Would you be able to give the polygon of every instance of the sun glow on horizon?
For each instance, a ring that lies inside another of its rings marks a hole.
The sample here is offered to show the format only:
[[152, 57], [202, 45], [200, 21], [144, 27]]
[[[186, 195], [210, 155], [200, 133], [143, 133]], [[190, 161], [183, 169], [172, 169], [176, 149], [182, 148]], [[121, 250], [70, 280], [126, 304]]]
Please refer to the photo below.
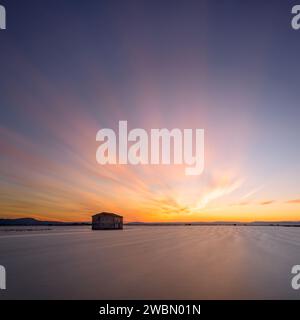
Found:
[[[262, 185], [249, 188], [246, 177], [241, 170], [234, 169], [231, 163], [222, 162], [222, 169], [217, 169], [212, 152], [208, 151], [209, 156], [205, 163], [205, 169], [202, 176], [190, 177], [185, 175], [181, 165], [113, 165], [97, 166], [95, 159], [95, 144], [88, 145], [82, 138], [71, 142], [68, 135], [61, 137], [66, 145], [59, 157], [49, 156], [46, 146], [35, 145], [23, 136], [2, 127], [1, 132], [6, 139], [2, 145], [2, 151], [6, 154], [6, 158], [2, 159], [2, 164], [6, 169], [6, 184], [1, 186], [2, 197], [1, 206], [2, 216], [11, 217], [32, 217], [45, 220], [82, 221], [89, 221], [92, 214], [96, 212], [107, 211], [116, 212], [122, 214], [127, 222], [162, 222], [225, 221], [288, 220], [297, 220], [299, 215], [299, 202], [288, 199], [267, 199], [265, 193], [267, 187]], [[82, 136], [88, 137], [92, 126], [88, 125], [80, 129], [87, 128], [86, 132], [80, 131]], [[18, 156], [21, 166], [11, 162], [9, 158]], [[52, 151], [61, 150], [60, 144], [53, 146]], [[236, 168], [242, 164], [234, 163]]]

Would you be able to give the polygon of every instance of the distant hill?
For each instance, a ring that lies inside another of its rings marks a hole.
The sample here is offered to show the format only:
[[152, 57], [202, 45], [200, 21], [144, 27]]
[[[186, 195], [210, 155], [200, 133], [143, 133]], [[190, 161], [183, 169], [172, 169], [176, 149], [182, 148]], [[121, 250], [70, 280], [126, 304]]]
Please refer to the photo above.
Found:
[[226, 221], [217, 221], [215, 222], [152, 222], [148, 223], [140, 222], [132, 222], [126, 223], [126, 225], [133, 226], [275, 226], [296, 227], [300, 227], [300, 221], [269, 221], [271, 222], [265, 221], [244, 222]]
[[[214, 222], [153, 222], [149, 223], [145, 222], [132, 222], [124, 223], [124, 225], [133, 226], [275, 226], [296, 227], [300, 227], [300, 221], [257, 221], [245, 223], [243, 222], [227, 222], [218, 221]], [[19, 218], [17, 219], [0, 219], [0, 226], [76, 226], [91, 225], [91, 222], [71, 222], [49, 221], [45, 221], [39, 220], [32, 218]]]
[[32, 218], [20, 218], [16, 219], [0, 219], [0, 226], [66, 226], [85, 225], [90, 225], [90, 223], [86, 222], [69, 222], [49, 221], [43, 221]]

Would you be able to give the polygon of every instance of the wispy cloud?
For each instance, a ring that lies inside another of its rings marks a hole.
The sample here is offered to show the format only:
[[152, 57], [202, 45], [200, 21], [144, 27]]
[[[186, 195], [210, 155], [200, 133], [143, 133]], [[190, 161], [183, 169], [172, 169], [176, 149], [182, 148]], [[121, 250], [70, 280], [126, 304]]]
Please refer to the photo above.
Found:
[[259, 192], [259, 191], [263, 189], [264, 185], [262, 185], [260, 186], [255, 188], [245, 194], [241, 197], [241, 200], [244, 200]]
[[204, 194], [198, 202], [195, 208], [191, 209], [194, 211], [205, 208], [210, 202], [217, 199], [230, 194], [239, 188], [242, 184], [242, 180], [234, 180], [236, 181], [229, 182], [225, 184], [218, 186], [215, 187]]
[[293, 204], [300, 204], [300, 199], [294, 199], [286, 201], [286, 203]]
[[241, 201], [241, 202], [229, 204], [232, 206], [245, 206], [250, 204], [252, 202], [246, 201]]
[[275, 202], [274, 200], [266, 200], [268, 201], [264, 201], [260, 202], [260, 205], [269, 205]]

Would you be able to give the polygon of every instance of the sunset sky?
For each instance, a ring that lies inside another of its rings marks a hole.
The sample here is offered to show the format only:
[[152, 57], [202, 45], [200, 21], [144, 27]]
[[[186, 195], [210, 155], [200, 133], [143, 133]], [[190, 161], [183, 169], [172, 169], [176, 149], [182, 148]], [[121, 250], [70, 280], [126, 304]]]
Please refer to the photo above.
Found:
[[[0, 218], [33, 217], [46, 220], [89, 221], [92, 213], [107, 211], [123, 214], [125, 221], [215, 221], [300, 220], [300, 62], [300, 32], [290, 28], [292, 1], [281, 0], [275, 1], [101, 1], [51, 0], [35, 1], [1, 0], [7, 11], [7, 30], [0, 30], [0, 153]], [[96, 161], [96, 132], [103, 127], [117, 129], [119, 120], [127, 120], [130, 128], [180, 128], [205, 129], [205, 166], [203, 175], [190, 177], [184, 174], [184, 166], [176, 165], [165, 166], [99, 165]]]

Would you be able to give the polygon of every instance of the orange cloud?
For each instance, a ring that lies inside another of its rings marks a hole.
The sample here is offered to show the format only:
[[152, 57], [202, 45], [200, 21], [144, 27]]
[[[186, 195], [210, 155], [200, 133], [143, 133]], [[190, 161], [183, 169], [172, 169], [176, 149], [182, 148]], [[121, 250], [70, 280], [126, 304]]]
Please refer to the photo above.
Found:
[[293, 204], [300, 204], [300, 199], [292, 199], [294, 200], [290, 200], [286, 201], [286, 203]]
[[271, 204], [275, 202], [274, 200], [267, 200], [269, 201], [264, 201], [260, 202], [260, 205], [267, 205]]
[[245, 206], [251, 203], [248, 201], [242, 201], [242, 202], [230, 204], [233, 206]]

